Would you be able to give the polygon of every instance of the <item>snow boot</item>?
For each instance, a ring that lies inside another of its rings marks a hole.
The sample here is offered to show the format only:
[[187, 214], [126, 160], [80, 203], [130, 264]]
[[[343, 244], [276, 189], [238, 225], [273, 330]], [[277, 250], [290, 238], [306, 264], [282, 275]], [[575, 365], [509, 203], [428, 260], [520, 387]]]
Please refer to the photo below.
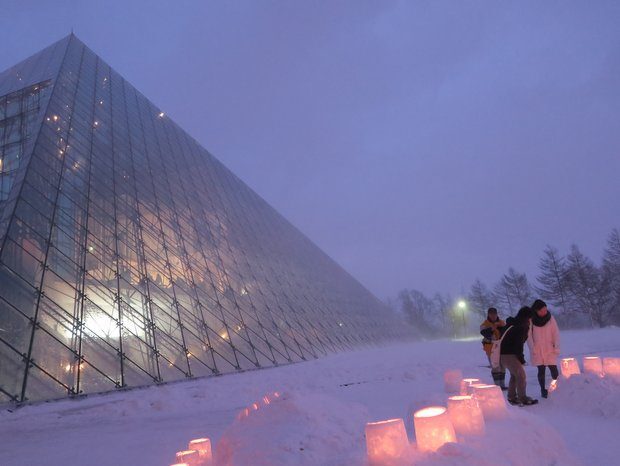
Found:
[[492, 374], [495, 385], [499, 386], [500, 387], [502, 391], [507, 391], [508, 389], [505, 384], [505, 378], [506, 374], [504, 373], [494, 373]]
[[530, 405], [534, 405], [538, 403], [538, 400], [525, 396], [521, 401], [522, 405], [528, 406]]

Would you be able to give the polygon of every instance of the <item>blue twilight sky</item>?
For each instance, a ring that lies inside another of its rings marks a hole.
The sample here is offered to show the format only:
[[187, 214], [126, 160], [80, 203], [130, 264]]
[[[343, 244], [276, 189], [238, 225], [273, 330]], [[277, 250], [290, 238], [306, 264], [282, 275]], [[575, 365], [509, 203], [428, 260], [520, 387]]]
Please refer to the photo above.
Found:
[[533, 277], [543, 249], [548, 242], [565, 252], [573, 241], [597, 262], [609, 231], [620, 223], [620, 1], [608, 1], [309, 1], [169, 1], [0, 0], [0, 69], [5, 69], [73, 31], [89, 46], [381, 299], [394, 295], [403, 287], [460, 294], [477, 277], [490, 284], [511, 266]]

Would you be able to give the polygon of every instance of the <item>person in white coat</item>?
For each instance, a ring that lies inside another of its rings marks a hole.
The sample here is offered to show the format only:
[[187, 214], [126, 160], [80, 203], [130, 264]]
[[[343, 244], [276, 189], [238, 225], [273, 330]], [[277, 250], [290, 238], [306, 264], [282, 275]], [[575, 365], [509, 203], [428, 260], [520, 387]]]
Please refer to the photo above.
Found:
[[528, 344], [530, 351], [531, 361], [532, 365], [536, 365], [538, 369], [538, 380], [540, 385], [542, 398], [547, 398], [549, 392], [546, 388], [545, 379], [546, 368], [548, 367], [553, 380], [558, 379], [558, 371], [557, 362], [560, 352], [560, 338], [559, 329], [556, 321], [549, 311], [545, 302], [539, 299], [532, 304], [532, 317]]

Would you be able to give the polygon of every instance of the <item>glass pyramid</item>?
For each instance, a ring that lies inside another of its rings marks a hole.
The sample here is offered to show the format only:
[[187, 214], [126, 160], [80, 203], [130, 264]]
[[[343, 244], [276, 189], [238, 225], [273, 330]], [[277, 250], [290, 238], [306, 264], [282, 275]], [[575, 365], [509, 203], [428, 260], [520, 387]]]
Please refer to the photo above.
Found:
[[45, 400], [256, 368], [312, 358], [331, 352], [401, 336], [402, 326], [379, 301], [148, 100], [73, 35], [69, 36], [0, 74], [0, 403]]

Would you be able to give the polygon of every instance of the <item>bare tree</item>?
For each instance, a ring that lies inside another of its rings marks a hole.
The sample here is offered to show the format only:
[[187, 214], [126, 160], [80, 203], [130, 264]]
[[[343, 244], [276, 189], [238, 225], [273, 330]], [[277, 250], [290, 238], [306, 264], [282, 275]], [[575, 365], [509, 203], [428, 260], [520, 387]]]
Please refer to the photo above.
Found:
[[494, 293], [498, 302], [507, 308], [510, 314], [514, 314], [521, 306], [530, 305], [533, 299], [533, 292], [525, 273], [519, 273], [511, 267], [506, 274], [503, 275], [500, 281], [494, 288]]
[[409, 294], [409, 290], [402, 290], [398, 295], [398, 300], [400, 303], [401, 310], [405, 316], [408, 321], [413, 325], [415, 325], [419, 317], [416, 314], [416, 310]]
[[405, 316], [408, 322], [412, 324], [423, 336], [430, 337], [434, 337], [440, 335], [449, 335], [453, 328], [453, 323], [448, 324], [448, 320], [452, 317], [450, 311], [451, 307], [450, 302], [450, 298], [437, 293], [433, 298], [429, 298], [423, 293], [417, 290], [402, 290], [399, 294], [397, 300], [400, 304], [401, 311]]
[[420, 292], [416, 290], [402, 290], [399, 294], [398, 299], [401, 304], [401, 309], [407, 320], [423, 334], [428, 335], [431, 330], [431, 327], [427, 319], [427, 315], [431, 313], [432, 302]]
[[452, 303], [454, 302], [451, 296], [447, 294], [436, 293], [433, 298], [434, 305], [435, 309], [441, 316], [442, 330], [439, 332], [444, 335], [449, 335], [453, 333], [454, 329], [454, 322], [452, 312]]
[[486, 316], [488, 308], [495, 307], [496, 298], [488, 287], [480, 280], [477, 278], [471, 287], [470, 292], [468, 296], [468, 300], [476, 312], [482, 316]]
[[540, 275], [536, 278], [540, 286], [534, 287], [543, 300], [549, 301], [554, 306], [559, 306], [564, 314], [568, 314], [568, 292], [567, 288], [568, 272], [566, 264], [566, 259], [553, 247], [548, 244], [544, 251], [544, 256], [539, 262]]
[[604, 276], [609, 282], [611, 289], [612, 299], [611, 308], [611, 317], [614, 323], [620, 323], [620, 233], [618, 229], [613, 229], [608, 238], [607, 245], [604, 251], [602, 268]]
[[434, 332], [441, 325], [440, 321], [441, 317], [438, 312], [435, 312], [434, 302], [421, 292], [417, 290], [411, 290], [410, 293], [411, 298], [417, 313], [427, 329]]
[[605, 326], [608, 320], [608, 316], [611, 307], [612, 287], [608, 276], [601, 271], [589, 258], [582, 254], [577, 245], [572, 245], [570, 254], [567, 257], [567, 279], [568, 288], [571, 298], [574, 300], [578, 310], [587, 314], [590, 318], [592, 325]]
[[[609, 235], [600, 267], [582, 253], [576, 245], [571, 246], [570, 253], [566, 256], [561, 255], [556, 248], [547, 245], [539, 262], [539, 273], [536, 286], [532, 287], [528, 281], [526, 274], [518, 272], [512, 267], [503, 275], [498, 283], [490, 290], [479, 278], [472, 284], [467, 298], [471, 310], [483, 316], [489, 307], [497, 307], [502, 314], [514, 314], [521, 306], [530, 304], [534, 298], [534, 292], [542, 298], [561, 310], [560, 315], [566, 324], [583, 324], [583, 315], [589, 318], [591, 325], [603, 326], [616, 323], [620, 325], [620, 231], [614, 228]], [[455, 311], [454, 302], [449, 296], [437, 293], [431, 298], [416, 290], [403, 290], [398, 296], [397, 302], [408, 320], [424, 335], [456, 334], [456, 328], [465, 327], [465, 313], [462, 314], [462, 325], [460, 325], [461, 314]]]

